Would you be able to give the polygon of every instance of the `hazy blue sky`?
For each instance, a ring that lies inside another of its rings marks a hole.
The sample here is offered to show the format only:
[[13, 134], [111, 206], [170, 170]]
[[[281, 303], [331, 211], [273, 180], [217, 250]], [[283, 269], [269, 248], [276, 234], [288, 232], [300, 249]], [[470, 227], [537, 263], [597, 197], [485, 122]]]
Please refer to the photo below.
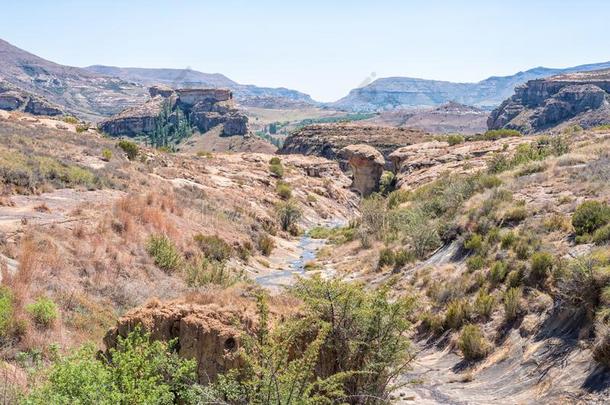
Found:
[[191, 68], [207, 72], [219, 72], [240, 83], [292, 88], [306, 92], [319, 100], [328, 101], [340, 98], [375, 72], [377, 77], [405, 76], [456, 81], [477, 81], [492, 75], [507, 75], [536, 66], [563, 67], [610, 60], [610, 2], [602, 0], [456, 1], [326, 1], [310, 0], [297, 3], [286, 1], [190, 1], [186, 0], [162, 1], [14, 1], [0, 0], [0, 37], [35, 54], [59, 63], [77, 66], [100, 64], [123, 66]]

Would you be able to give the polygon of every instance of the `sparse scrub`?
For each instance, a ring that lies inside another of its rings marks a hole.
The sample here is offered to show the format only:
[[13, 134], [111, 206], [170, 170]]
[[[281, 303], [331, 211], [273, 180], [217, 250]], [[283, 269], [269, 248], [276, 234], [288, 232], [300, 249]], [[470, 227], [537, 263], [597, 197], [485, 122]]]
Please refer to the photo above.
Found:
[[466, 299], [462, 299], [452, 301], [448, 304], [445, 316], [445, 324], [447, 328], [455, 330], [459, 330], [464, 323], [470, 320], [472, 310], [470, 305]]
[[572, 217], [572, 224], [577, 235], [582, 235], [589, 234], [602, 227], [610, 222], [610, 208], [607, 204], [597, 201], [586, 201], [577, 207], [577, 208]]
[[388, 209], [393, 209], [397, 207], [404, 202], [408, 201], [410, 194], [408, 191], [400, 189], [392, 191], [388, 196], [387, 202]]
[[5, 286], [1, 286], [0, 289], [0, 341], [6, 338], [10, 334], [10, 330], [12, 326], [14, 313], [14, 308], [13, 295], [9, 288]]
[[287, 201], [278, 203], [276, 206], [276, 213], [282, 230], [287, 231], [301, 219], [302, 213], [296, 202], [293, 200], [287, 200]]
[[530, 262], [530, 278], [532, 282], [537, 283], [543, 282], [550, 274], [553, 267], [554, 261], [553, 257], [550, 253], [544, 252], [537, 252], [532, 255]]
[[447, 142], [452, 146], [463, 143], [465, 142], [465, 138], [461, 135], [457, 134], [451, 134], [446, 136], [446, 142]]
[[395, 189], [396, 183], [396, 178], [394, 173], [390, 171], [384, 171], [381, 177], [380, 181], [379, 190], [382, 195], [386, 196], [391, 193]]
[[269, 256], [274, 248], [275, 247], [275, 243], [272, 237], [266, 234], [261, 234], [258, 239], [257, 242], [258, 247], [261, 252], [264, 256]]
[[275, 157], [273, 157], [270, 161], [269, 168], [269, 172], [270, 170], [271, 174], [278, 178], [283, 178], [284, 174], [284, 168], [279, 158]]
[[490, 344], [485, 338], [479, 326], [477, 325], [466, 325], [461, 332], [458, 345], [463, 355], [466, 360], [478, 360], [485, 357], [490, 352]]
[[501, 284], [505, 279], [508, 273], [508, 267], [503, 261], [497, 261], [493, 263], [490, 269], [489, 278], [492, 284], [497, 285]]
[[528, 216], [528, 212], [526, 208], [524, 207], [516, 207], [512, 209], [505, 213], [503, 218], [505, 222], [512, 223], [516, 223], [521, 222], [527, 218]]
[[107, 162], [111, 160], [112, 156], [112, 152], [110, 149], [106, 148], [105, 147], [102, 151], [102, 159]]
[[387, 266], [391, 266], [394, 265], [395, 259], [394, 251], [390, 248], [385, 248], [381, 249], [379, 253], [378, 265], [378, 269], [380, 269]]
[[489, 319], [494, 308], [495, 302], [495, 298], [483, 289], [480, 289], [478, 293], [475, 300], [473, 309], [475, 314], [480, 318], [484, 320]]
[[598, 321], [595, 328], [595, 333], [596, 337], [592, 348], [593, 358], [599, 363], [605, 366], [610, 368], [610, 325], [602, 321]]
[[485, 264], [485, 259], [480, 255], [475, 255], [470, 257], [469, 257], [466, 262], [467, 267], [469, 271], [469, 272], [473, 272], [482, 268]]
[[502, 138], [513, 137], [519, 137], [523, 135], [519, 131], [510, 129], [497, 129], [495, 130], [490, 130], [486, 131], [483, 135], [483, 140], [497, 140]]
[[147, 251], [153, 258], [156, 265], [167, 272], [173, 272], [179, 269], [183, 263], [182, 256], [172, 241], [166, 235], [151, 235], [148, 240], [147, 245]]

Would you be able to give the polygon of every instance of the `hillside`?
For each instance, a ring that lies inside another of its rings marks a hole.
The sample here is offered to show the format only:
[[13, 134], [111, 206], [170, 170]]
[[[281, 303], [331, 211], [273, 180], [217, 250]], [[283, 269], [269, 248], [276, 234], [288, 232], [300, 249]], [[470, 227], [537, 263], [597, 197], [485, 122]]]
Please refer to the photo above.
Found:
[[493, 129], [506, 128], [519, 130], [525, 133], [544, 131], [558, 126], [577, 125], [585, 128], [589, 128], [610, 123], [610, 69], [560, 75], [545, 79], [532, 80], [517, 88], [514, 95], [505, 101], [491, 113], [488, 122], [488, 128]]
[[296, 104], [307, 105], [313, 105], [318, 104], [308, 95], [298, 91], [285, 88], [271, 88], [240, 84], [219, 73], [213, 74], [205, 73], [190, 69], [167, 69], [118, 67], [95, 65], [84, 68], [89, 71], [126, 80], [133, 81], [145, 85], [165, 85], [173, 88], [184, 87], [202, 87], [227, 88], [233, 91], [237, 100], [242, 104], [248, 106], [259, 106], [264, 105], [268, 108], [285, 108]]
[[404, 77], [392, 77], [378, 79], [366, 86], [351, 90], [348, 95], [329, 105], [335, 108], [357, 111], [380, 111], [408, 107], [437, 106], [451, 101], [488, 109], [495, 107], [512, 95], [515, 87], [530, 80], [548, 77], [559, 74], [602, 69], [610, 67], [610, 62], [583, 65], [562, 69], [558, 69], [539, 67], [505, 77], [493, 76], [476, 83], [460, 83]]
[[123, 109], [143, 101], [146, 97], [147, 92], [145, 87], [123, 80], [99, 75], [80, 68], [60, 65], [24, 51], [0, 39], [0, 78], [22, 90], [39, 96], [53, 103], [63, 106], [68, 112], [90, 120], [99, 120], [101, 117], [117, 113]]

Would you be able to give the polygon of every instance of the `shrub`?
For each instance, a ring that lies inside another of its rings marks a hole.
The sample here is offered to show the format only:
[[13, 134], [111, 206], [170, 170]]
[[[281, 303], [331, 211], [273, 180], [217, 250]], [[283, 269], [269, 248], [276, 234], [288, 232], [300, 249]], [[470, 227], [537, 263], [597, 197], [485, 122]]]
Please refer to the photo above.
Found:
[[503, 302], [505, 313], [505, 319], [508, 323], [513, 320], [518, 316], [521, 311], [521, 305], [522, 291], [520, 287], [515, 287], [507, 289], [503, 296]]
[[490, 347], [479, 326], [475, 325], [466, 325], [461, 332], [458, 345], [465, 359], [470, 360], [477, 360], [485, 357], [489, 353]]
[[607, 204], [597, 201], [586, 201], [577, 207], [572, 217], [572, 224], [577, 235], [589, 234], [600, 228], [610, 222], [610, 208]]
[[276, 186], [276, 191], [279, 196], [284, 199], [289, 199], [292, 195], [292, 190], [289, 184], [284, 182], [278, 182]]
[[465, 140], [466, 139], [462, 136], [458, 134], [449, 134], [451, 135], [447, 135], [446, 140], [451, 146], [463, 143]]
[[593, 358], [599, 363], [605, 366], [610, 368], [610, 325], [602, 321], [598, 321], [595, 328], [595, 333], [596, 337], [592, 348]]
[[552, 255], [546, 252], [537, 252], [532, 255], [530, 262], [530, 277], [532, 281], [536, 282], [540, 282], [545, 280], [549, 275], [551, 271], [553, 266], [554, 260]]
[[470, 272], [472, 272], [480, 269], [485, 265], [485, 261], [483, 257], [480, 255], [475, 255], [470, 257], [469, 257], [466, 262], [467, 267]]
[[387, 201], [387, 203], [388, 209], [392, 209], [397, 207], [401, 204], [407, 201], [408, 201], [410, 194], [408, 191], [400, 189], [392, 191], [388, 196]]
[[110, 161], [110, 160], [112, 157], [112, 151], [109, 149], [106, 148], [102, 150], [102, 159], [105, 161]]
[[216, 235], [206, 235], [198, 234], [193, 237], [195, 241], [204, 254], [206, 258], [219, 262], [223, 262], [229, 259], [233, 253], [232, 247], [223, 239]]
[[390, 266], [394, 264], [395, 260], [395, 258], [394, 251], [390, 248], [385, 248], [381, 249], [380, 253], [379, 251], [378, 269], [380, 269], [386, 266]]
[[148, 240], [147, 245], [147, 251], [153, 258], [156, 265], [160, 268], [168, 272], [172, 272], [178, 270], [182, 264], [182, 256], [171, 240], [166, 235], [151, 235]]
[[591, 316], [598, 310], [599, 305], [607, 305], [610, 297], [610, 254], [604, 249], [585, 256], [575, 259], [568, 264], [566, 271], [561, 277], [558, 283], [560, 295], [567, 301], [577, 307], [586, 309]]
[[269, 160], [269, 164], [272, 165], [281, 165], [281, 159], [279, 157], [275, 156]]
[[506, 278], [506, 283], [507, 287], [517, 287], [521, 285], [523, 276], [521, 272], [517, 270], [514, 270], [509, 272]]
[[469, 237], [464, 243], [464, 248], [468, 249], [469, 250], [477, 252], [481, 252], [483, 247], [483, 237], [476, 233], [472, 233]]
[[269, 256], [274, 248], [275, 244], [274, 239], [270, 236], [266, 234], [263, 234], [259, 236], [257, 243], [259, 249], [264, 256]]
[[139, 150], [138, 145], [133, 142], [126, 140], [120, 140], [117, 145], [126, 153], [127, 157], [129, 160], [133, 160], [138, 156]]
[[503, 219], [509, 223], [517, 223], [523, 221], [528, 216], [528, 212], [526, 208], [524, 207], [515, 207], [509, 211], [504, 214], [504, 218]]
[[386, 196], [393, 191], [396, 185], [396, 178], [394, 173], [390, 171], [384, 171], [380, 179], [379, 191], [382, 195]]
[[278, 217], [280, 224], [282, 230], [288, 231], [291, 226], [300, 220], [302, 213], [296, 202], [291, 199], [284, 202], [281, 202], [276, 205], [276, 213]]
[[474, 313], [482, 319], [486, 320], [490, 318], [492, 312], [495, 304], [495, 298], [483, 289], [480, 289], [478, 293], [474, 303]]
[[0, 286], [0, 340], [6, 337], [10, 334], [11, 325], [13, 321], [14, 307], [13, 296], [11, 292], [8, 288], [4, 286]]
[[470, 305], [466, 299], [462, 299], [452, 301], [448, 304], [447, 309], [445, 316], [445, 326], [450, 329], [456, 330], [460, 329], [463, 324], [470, 319], [471, 315], [471, 309]]
[[523, 135], [519, 132], [520, 131], [509, 129], [497, 129], [493, 130], [489, 130], [487, 131], [482, 135], [485, 140], [497, 140], [502, 138], [511, 137], [519, 137]]
[[501, 247], [504, 249], [508, 249], [512, 246], [514, 245], [517, 240], [517, 236], [511, 231], [508, 231], [502, 235], [501, 240]]
[[214, 284], [226, 287], [231, 285], [238, 281], [239, 276], [234, 274], [227, 269], [224, 262], [203, 260], [198, 260], [185, 266], [185, 280], [188, 286], [193, 287], [199, 287], [210, 284]]
[[138, 328], [125, 339], [119, 338], [117, 349], [110, 349], [109, 356], [111, 360], [96, 356], [97, 351], [94, 346], [85, 346], [69, 357], [63, 358], [50, 367], [48, 378], [42, 385], [35, 387], [23, 401], [26, 404], [36, 405], [49, 403], [58, 404], [132, 404], [140, 403], [157, 404], [190, 402], [194, 399], [191, 386], [195, 379], [195, 361], [182, 359], [172, 351], [172, 343], [151, 340], [148, 335], [142, 335]]
[[599, 244], [603, 244], [609, 242], [610, 242], [610, 224], [607, 224], [602, 227], [596, 230], [595, 231], [592, 236], [592, 242], [593, 242], [599, 245]]
[[402, 267], [406, 264], [415, 260], [414, 253], [408, 250], [404, 249], [400, 249], [395, 252], [394, 257], [394, 267], [397, 269]]
[[541, 162], [535, 162], [527, 165], [517, 171], [516, 175], [517, 177], [521, 177], [537, 173], [543, 172], [545, 171], [547, 167], [545, 163]]
[[57, 305], [49, 298], [43, 297], [39, 297], [35, 302], [26, 306], [26, 310], [37, 324], [41, 326], [48, 327], [52, 325], [58, 316], [58, 312]]
[[508, 272], [508, 266], [504, 262], [500, 261], [495, 261], [491, 267], [489, 274], [490, 281], [494, 284], [499, 284], [503, 282]]
[[281, 163], [277, 163], [279, 164], [270, 164], [269, 166], [269, 170], [275, 177], [282, 178], [284, 174], [284, 169]]
[[442, 333], [444, 329], [444, 319], [442, 315], [437, 313], [433, 313], [428, 310], [421, 315], [420, 320], [420, 327], [422, 332], [428, 332], [434, 335], [438, 335]]

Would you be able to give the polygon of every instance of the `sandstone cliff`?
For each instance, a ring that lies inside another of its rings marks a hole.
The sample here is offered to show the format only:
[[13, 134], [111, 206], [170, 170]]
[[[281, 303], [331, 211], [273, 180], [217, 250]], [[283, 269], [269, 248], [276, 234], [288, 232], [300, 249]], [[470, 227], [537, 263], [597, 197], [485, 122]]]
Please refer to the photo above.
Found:
[[520, 130], [525, 133], [539, 132], [565, 123], [578, 124], [586, 128], [602, 124], [610, 123], [610, 70], [591, 71], [558, 76], [547, 79], [531, 80], [524, 85], [516, 88], [513, 96], [505, 101], [496, 109], [492, 112], [488, 120], [489, 129], [507, 128]]
[[64, 110], [59, 106], [50, 102], [43, 98], [18, 89], [6, 82], [0, 81], [0, 110], [16, 111], [23, 111], [35, 115], [41, 115], [54, 116], [64, 114]]
[[429, 135], [420, 130], [405, 128], [396, 128], [347, 124], [320, 124], [307, 126], [290, 135], [279, 152], [283, 154], [294, 154], [315, 155], [335, 160], [341, 160], [338, 152], [344, 147], [355, 144], [366, 144], [374, 147], [387, 159], [390, 153], [400, 147], [428, 140]]
[[138, 136], [142, 135], [154, 137], [163, 131], [173, 133], [179, 130], [184, 126], [206, 132], [219, 125], [223, 126], [223, 135], [245, 135], [248, 131], [247, 123], [249, 119], [234, 107], [232, 92], [228, 90], [218, 89], [178, 89], [174, 90], [164, 87], [154, 86], [149, 89], [150, 99], [141, 105], [129, 108], [114, 116], [101, 122], [99, 126], [101, 130], [113, 136]]

